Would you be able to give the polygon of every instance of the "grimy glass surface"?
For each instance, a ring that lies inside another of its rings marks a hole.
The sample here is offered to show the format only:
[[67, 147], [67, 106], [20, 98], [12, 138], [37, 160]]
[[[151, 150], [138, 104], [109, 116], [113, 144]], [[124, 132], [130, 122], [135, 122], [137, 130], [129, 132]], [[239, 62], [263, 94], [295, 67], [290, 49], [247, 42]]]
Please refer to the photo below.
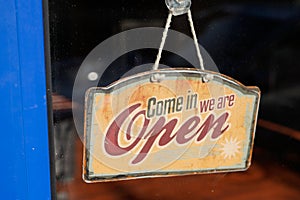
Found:
[[[200, 175], [194, 175], [179, 177], [146, 179], [107, 183], [87, 184], [82, 179], [82, 133], [78, 132], [74, 124], [72, 112], [72, 104], [82, 104], [78, 102], [72, 102], [72, 95], [75, 78], [80, 67], [85, 58], [94, 48], [105, 40], [118, 33], [135, 28], [150, 27], [163, 27], [168, 14], [168, 10], [163, 0], [158, 1], [148, 0], [89, 1], [69, 0], [61, 1], [49, 0], [49, 16], [51, 56], [52, 89], [54, 122], [55, 160], [56, 192], [58, 199], [111, 199], [115, 200], [129, 199], [297, 199], [300, 195], [300, 151], [299, 147], [300, 137], [300, 81], [299, 77], [300, 73], [299, 59], [300, 55], [300, 2], [295, 0], [249, 1], [227, 1], [223, 0], [207, 1], [192, 1], [192, 11], [197, 35], [200, 43], [206, 50], [215, 63], [220, 72], [236, 79], [247, 85], [256, 85], [262, 90], [262, 96], [252, 164], [247, 172]], [[131, 51], [119, 57], [107, 67], [97, 86], [105, 86], [117, 80], [136, 66], [154, 62], [158, 50], [149, 48]], [[175, 67], [192, 66], [187, 60], [171, 52], [163, 51], [161, 64]], [[186, 16], [173, 17], [172, 29], [191, 36], [189, 25]], [[97, 74], [89, 74], [86, 79], [92, 81], [97, 78]]]

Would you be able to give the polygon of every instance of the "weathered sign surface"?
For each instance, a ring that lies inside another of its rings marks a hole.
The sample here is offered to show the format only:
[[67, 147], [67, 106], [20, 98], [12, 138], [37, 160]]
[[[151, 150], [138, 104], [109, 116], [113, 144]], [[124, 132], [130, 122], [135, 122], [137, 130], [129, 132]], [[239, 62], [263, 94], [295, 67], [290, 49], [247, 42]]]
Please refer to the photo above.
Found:
[[[85, 132], [84, 171], [83, 177], [86, 182], [94, 182], [157, 176], [193, 174], [198, 173], [211, 173], [246, 170], [250, 165], [260, 94], [258, 87], [246, 87], [236, 81], [218, 73], [188, 69], [166, 69], [157, 71], [147, 72], [123, 79], [105, 88], [91, 88], [86, 95]], [[162, 79], [158, 82], [151, 82], [151, 77], [158, 74]], [[211, 81], [204, 82], [202, 77], [208, 74], [214, 77]]]

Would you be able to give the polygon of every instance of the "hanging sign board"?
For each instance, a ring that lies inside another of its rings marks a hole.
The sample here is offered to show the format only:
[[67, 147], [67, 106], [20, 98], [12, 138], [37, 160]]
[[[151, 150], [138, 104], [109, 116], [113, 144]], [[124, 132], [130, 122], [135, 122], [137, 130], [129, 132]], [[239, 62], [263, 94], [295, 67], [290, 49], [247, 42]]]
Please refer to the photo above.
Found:
[[[167, 69], [143, 73], [135, 76], [123, 79], [105, 88], [91, 88], [86, 95], [85, 131], [84, 176], [85, 182], [94, 182], [158, 176], [237, 171], [246, 170], [250, 164], [260, 96], [260, 90], [256, 87], [246, 87], [238, 82], [223, 75], [212, 72], [188, 69], [179, 69], [175, 70]], [[154, 82], [149, 81], [156, 75], [162, 77], [160, 81]], [[202, 79], [209, 74], [213, 78], [207, 82]]]

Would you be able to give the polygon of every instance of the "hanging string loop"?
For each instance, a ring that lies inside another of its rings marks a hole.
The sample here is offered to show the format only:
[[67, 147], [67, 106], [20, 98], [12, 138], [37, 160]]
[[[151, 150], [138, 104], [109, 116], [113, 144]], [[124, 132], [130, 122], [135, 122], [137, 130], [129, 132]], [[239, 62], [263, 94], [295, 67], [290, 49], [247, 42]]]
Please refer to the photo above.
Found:
[[[167, 37], [168, 31], [170, 27], [172, 20], [172, 15], [176, 16], [184, 14], [188, 14], [188, 19], [193, 37], [194, 43], [196, 50], [197, 56], [199, 61], [199, 65], [201, 70], [205, 70], [204, 65], [203, 57], [202, 57], [198, 42], [197, 36], [195, 31], [191, 10], [190, 11], [191, 4], [191, 0], [165, 0], [165, 2], [170, 11], [167, 20], [163, 34], [157, 57], [155, 62], [153, 66], [153, 70], [158, 70], [159, 65], [161, 58], [162, 53]], [[158, 74], [155, 74], [151, 79], [152, 82], [160, 82], [164, 77]], [[208, 75], [203, 77], [203, 81], [206, 82], [212, 81], [213, 77]]]

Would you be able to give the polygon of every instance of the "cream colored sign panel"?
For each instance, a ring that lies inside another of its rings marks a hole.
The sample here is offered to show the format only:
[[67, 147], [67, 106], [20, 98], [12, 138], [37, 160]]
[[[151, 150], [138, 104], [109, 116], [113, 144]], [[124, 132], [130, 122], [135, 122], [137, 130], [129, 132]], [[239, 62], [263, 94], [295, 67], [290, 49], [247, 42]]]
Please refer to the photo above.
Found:
[[[86, 95], [85, 132], [84, 170], [84, 181], [93, 182], [157, 176], [192, 174], [199, 173], [209, 173], [246, 170], [250, 165], [260, 94], [259, 89], [255, 87], [246, 87], [238, 82], [223, 75], [207, 71], [179, 69], [175, 70], [168, 69], [154, 72], [147, 72], [121, 80], [106, 88], [91, 88]], [[214, 78], [205, 83], [202, 78], [208, 74]], [[153, 77], [161, 77], [160, 81], [153, 82]]]

